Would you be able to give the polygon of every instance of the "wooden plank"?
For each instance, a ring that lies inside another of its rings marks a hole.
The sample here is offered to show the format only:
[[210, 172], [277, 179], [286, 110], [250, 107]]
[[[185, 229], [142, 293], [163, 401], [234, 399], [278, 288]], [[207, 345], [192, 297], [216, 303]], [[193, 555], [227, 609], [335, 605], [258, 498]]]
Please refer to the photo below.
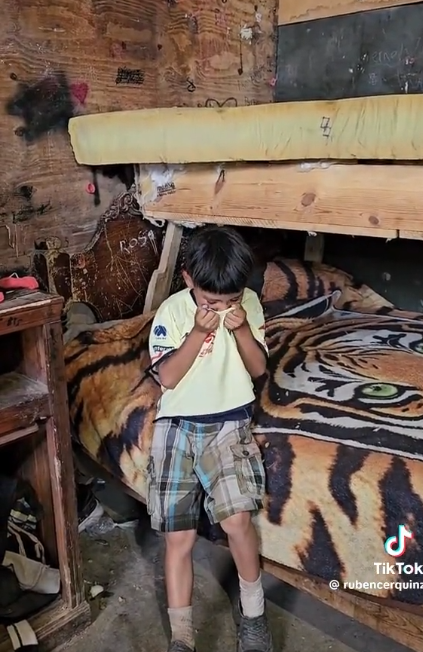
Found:
[[423, 231], [416, 231], [400, 230], [399, 233], [399, 238], [406, 239], [408, 239], [423, 240]]
[[[38, 641], [44, 652], [53, 652], [73, 638], [77, 634], [91, 623], [91, 613], [89, 604], [85, 601], [73, 609], [68, 608], [61, 599], [57, 599], [52, 605], [28, 619], [36, 635]], [[0, 652], [13, 652], [13, 648], [11, 640], [4, 629], [2, 633], [0, 630]]]
[[418, 2], [421, 0], [324, 0], [322, 3], [317, 0], [301, 0], [301, 2], [295, 2], [295, 0], [280, 0], [278, 8], [278, 24], [283, 25], [335, 16], [386, 8], [394, 7]]
[[48, 420], [46, 426], [46, 459], [43, 463], [40, 456], [36, 462], [40, 469], [47, 466], [50, 473], [53, 503], [54, 521], [62, 586], [62, 597], [68, 608], [74, 608], [84, 602], [84, 586], [77, 525], [78, 521], [71, 438], [70, 431], [62, 331], [61, 322], [53, 322], [44, 327], [44, 345], [47, 355], [45, 361], [45, 371], [50, 389], [54, 388], [53, 417]]
[[419, 607], [419, 613], [412, 613], [396, 606], [386, 604], [386, 600], [376, 602], [342, 590], [332, 590], [323, 582], [276, 563], [267, 559], [262, 559], [262, 565], [263, 569], [283, 581], [315, 597], [324, 603], [340, 612], [369, 627], [416, 652], [423, 652], [423, 610]]
[[14, 1], [4, 0], [2, 4], [0, 31], [1, 66], [0, 71], [0, 140], [4, 151], [0, 172], [0, 263], [2, 267], [30, 266], [36, 243], [56, 239], [56, 248], [71, 254], [88, 245], [100, 218], [114, 196], [125, 187], [114, 170], [94, 170], [76, 165], [66, 133], [67, 120], [71, 115], [158, 106], [241, 105], [271, 101], [273, 91], [271, 82], [275, 75], [275, 44], [274, 31], [276, 0], [261, 0], [256, 11], [253, 4], [239, 0], [213, 5], [193, 0], [166, 2], [130, 0], [93, 2], [89, 0]]
[[49, 392], [46, 385], [25, 375], [14, 372], [4, 374], [0, 374], [0, 445], [2, 445], [2, 435], [33, 424], [40, 420], [45, 419], [51, 414], [49, 403]]
[[321, 233], [309, 233], [306, 238], [304, 254], [303, 259], [310, 262], [321, 263], [323, 259], [324, 251], [324, 235]]
[[150, 280], [145, 299], [144, 310], [145, 313], [150, 312], [157, 309], [169, 295], [179, 252], [182, 236], [182, 228], [170, 222], [167, 227], [162, 251], [159, 266], [154, 272]]
[[[223, 224], [235, 226], [285, 230], [295, 230], [307, 232], [313, 232], [316, 228], [316, 222], [303, 222], [293, 221], [260, 219], [244, 217], [229, 217], [226, 215], [189, 215], [190, 221], [208, 224]], [[393, 239], [398, 237], [398, 231], [381, 229], [379, 230], [359, 228], [352, 226], [343, 228], [337, 225], [325, 224], [322, 223], [318, 225], [320, 232], [330, 234], [358, 236], [377, 237], [388, 239]], [[171, 221], [174, 220], [179, 221], [188, 219], [188, 215], [183, 219], [182, 214], [177, 216], [173, 213], [160, 213], [161, 218]], [[156, 215], [154, 211], [151, 216]], [[150, 216], [150, 212], [146, 214]]]
[[324, 168], [317, 166], [305, 172], [303, 166], [294, 164], [246, 165], [240, 164], [226, 167], [225, 180], [217, 194], [215, 188], [218, 173], [215, 168], [198, 166], [188, 167], [185, 173], [174, 177], [175, 191], [143, 206], [145, 214], [154, 219], [180, 220], [223, 223], [270, 228], [281, 228], [330, 233], [347, 233], [355, 235], [369, 235], [387, 238], [397, 237], [398, 231], [421, 232], [423, 227], [423, 197], [421, 191], [423, 183], [423, 166], [334, 164]]
[[69, 121], [69, 132], [76, 159], [82, 165], [104, 165], [132, 163], [208, 163], [212, 162], [341, 159], [420, 160], [423, 156], [423, 95], [397, 95], [359, 98], [334, 101], [298, 102], [210, 110], [181, 108], [116, 112], [75, 117]]
[[[423, 90], [423, 41], [421, 37], [421, 26], [423, 19], [423, 5], [420, 3], [401, 7], [382, 9], [297, 23], [279, 27], [278, 34], [277, 79], [274, 96], [276, 101], [333, 100], [344, 98], [399, 94], [421, 94]], [[302, 11], [304, 2], [294, 4], [289, 0], [288, 4]], [[355, 5], [365, 9], [366, 0]], [[324, 8], [324, 4], [317, 2], [319, 9]]]

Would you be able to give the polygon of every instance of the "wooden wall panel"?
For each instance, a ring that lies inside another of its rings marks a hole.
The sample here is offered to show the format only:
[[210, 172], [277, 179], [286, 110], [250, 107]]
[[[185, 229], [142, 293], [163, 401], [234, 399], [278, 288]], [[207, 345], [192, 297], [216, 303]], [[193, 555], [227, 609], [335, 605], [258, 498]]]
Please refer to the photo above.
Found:
[[390, 9], [381, 9], [283, 26], [279, 27], [277, 67], [277, 83], [275, 87], [275, 101], [327, 100], [393, 94], [421, 94], [423, 90], [423, 40], [421, 36], [423, 25], [423, 4], [414, 4]]
[[258, 0], [256, 5], [238, 0], [203, 3], [198, 0], [27, 0], [3, 0], [0, 9], [0, 140], [2, 147], [0, 170], [0, 267], [30, 266], [35, 241], [58, 240], [58, 246], [70, 253], [76, 253], [89, 244], [99, 218], [107, 209], [111, 201], [125, 186], [110, 170], [107, 177], [99, 170], [95, 181], [92, 169], [77, 167], [69, 143], [66, 128], [69, 117], [76, 114], [148, 107], [253, 104], [271, 101], [274, 76], [276, 0]]
[[278, 21], [279, 25], [284, 25], [334, 16], [349, 14], [383, 8], [387, 8], [420, 2], [417, 0], [312, 0], [279, 0], [278, 15]]

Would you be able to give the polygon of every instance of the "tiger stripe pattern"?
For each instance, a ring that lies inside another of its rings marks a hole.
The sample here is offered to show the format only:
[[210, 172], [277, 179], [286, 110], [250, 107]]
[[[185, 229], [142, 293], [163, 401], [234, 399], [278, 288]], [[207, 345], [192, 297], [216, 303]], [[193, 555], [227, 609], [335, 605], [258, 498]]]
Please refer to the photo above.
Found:
[[[267, 373], [258, 386], [254, 423], [255, 436], [263, 452], [267, 476], [266, 506], [256, 518], [264, 557], [324, 580], [375, 582], [381, 587], [365, 589], [367, 593], [415, 604], [423, 604], [423, 576], [416, 573], [401, 576], [384, 549], [384, 541], [397, 533], [399, 523], [407, 525], [414, 535], [400, 560], [408, 569], [422, 561], [423, 529], [423, 316], [395, 309], [392, 304], [344, 272], [328, 266], [284, 259], [274, 261], [255, 273], [249, 285], [261, 295], [266, 317], [266, 335], [270, 353]], [[147, 461], [159, 389], [143, 372], [149, 367], [147, 344], [152, 315], [145, 315], [79, 334], [66, 345], [66, 366], [72, 427], [74, 435], [89, 454], [144, 498]], [[399, 579], [414, 586], [402, 591], [386, 585]], [[390, 572], [376, 573], [377, 562]]]

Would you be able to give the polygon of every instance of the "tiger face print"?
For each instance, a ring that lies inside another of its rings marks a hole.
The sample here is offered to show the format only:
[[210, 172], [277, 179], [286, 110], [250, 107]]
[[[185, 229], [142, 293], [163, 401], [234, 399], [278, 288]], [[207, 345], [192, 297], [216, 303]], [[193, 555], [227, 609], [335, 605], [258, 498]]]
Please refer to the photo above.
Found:
[[[267, 376], [259, 391], [254, 432], [263, 452], [268, 478], [268, 497], [265, 510], [257, 517], [264, 556], [325, 580], [338, 579], [341, 583], [357, 581], [375, 583], [367, 591], [371, 594], [417, 604], [423, 603], [423, 577], [414, 573], [400, 579], [410, 588], [400, 589], [383, 585], [396, 580], [396, 575], [377, 573], [375, 563], [392, 564], [394, 560], [385, 553], [383, 544], [388, 537], [396, 534], [400, 524], [407, 524], [415, 536], [400, 561], [412, 565], [421, 561], [420, 547], [423, 543], [423, 340], [423, 323], [420, 316], [405, 319], [384, 315], [366, 315], [334, 310], [296, 330], [286, 329], [283, 316], [270, 318], [265, 326], [270, 353]], [[284, 545], [276, 546], [277, 537]]]
[[[277, 318], [269, 320], [266, 327], [270, 356], [267, 381], [262, 393], [257, 418], [262, 426], [277, 426], [281, 420], [286, 428], [292, 420], [297, 428], [303, 422], [307, 422], [307, 432], [318, 438], [340, 440], [362, 438], [367, 448], [392, 450], [404, 455], [423, 457], [423, 441], [420, 434], [423, 430], [423, 322], [403, 320], [386, 316], [352, 316], [340, 311], [328, 321], [308, 325], [299, 331], [287, 331]], [[388, 442], [383, 442], [382, 430], [390, 433]]]

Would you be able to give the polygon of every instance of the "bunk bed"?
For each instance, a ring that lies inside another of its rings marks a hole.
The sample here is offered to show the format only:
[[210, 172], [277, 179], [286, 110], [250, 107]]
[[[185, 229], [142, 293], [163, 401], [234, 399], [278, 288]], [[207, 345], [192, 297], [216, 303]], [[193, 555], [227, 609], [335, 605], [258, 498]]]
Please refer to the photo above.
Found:
[[420, 562], [423, 537], [423, 389], [423, 315], [400, 310], [349, 275], [322, 263], [324, 232], [391, 238], [423, 238], [422, 181], [423, 128], [418, 124], [423, 98], [415, 95], [283, 104], [223, 109], [165, 109], [86, 116], [71, 119], [69, 129], [77, 162], [88, 165], [134, 163], [136, 170], [136, 194], [146, 219], [167, 225], [160, 263], [150, 282], [143, 315], [127, 320], [82, 328], [65, 342], [71, 419], [76, 436], [89, 455], [122, 481], [130, 493], [145, 501], [146, 467], [159, 388], [143, 373], [149, 364], [147, 343], [153, 312], [169, 294], [182, 236], [182, 225], [198, 228], [207, 222], [308, 232], [304, 261], [276, 259], [255, 273], [251, 286], [259, 293], [265, 312], [270, 358], [267, 376], [259, 390], [253, 430], [263, 452], [268, 478], [268, 494], [264, 510], [257, 517], [264, 569], [417, 652], [423, 652], [423, 583], [418, 572], [400, 576], [389, 571], [393, 560], [384, 549], [385, 539], [394, 536], [402, 523], [414, 534], [401, 559], [410, 569]]

